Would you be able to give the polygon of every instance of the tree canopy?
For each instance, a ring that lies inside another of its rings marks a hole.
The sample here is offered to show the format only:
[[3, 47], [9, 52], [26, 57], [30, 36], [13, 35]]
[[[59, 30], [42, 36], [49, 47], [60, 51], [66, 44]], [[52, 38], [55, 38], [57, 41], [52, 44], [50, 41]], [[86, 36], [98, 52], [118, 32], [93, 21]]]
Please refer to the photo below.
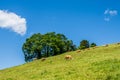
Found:
[[95, 42], [94, 44], [94, 42], [90, 44], [88, 40], [82, 40], [80, 43], [79, 47], [77, 48], [81, 49], [85, 49], [90, 47], [94, 47], [97, 46]]
[[89, 47], [89, 41], [87, 40], [82, 40], [80, 43], [80, 44], [79, 48], [82, 49], [90, 48]]
[[29, 38], [27, 38], [25, 43], [23, 44], [22, 49], [23, 52], [25, 57], [25, 61], [28, 62], [32, 60], [34, 59], [32, 58], [36, 58], [39, 59], [43, 57], [47, 57], [56, 55], [64, 53], [64, 52], [76, 50], [76, 46], [74, 45], [72, 40], [68, 40], [65, 35], [61, 34], [57, 34], [54, 32], [50, 32], [45, 34], [39, 34], [41, 33], [34, 34]]
[[97, 46], [96, 43], [92, 43], [91, 42], [90, 47], [94, 47]]

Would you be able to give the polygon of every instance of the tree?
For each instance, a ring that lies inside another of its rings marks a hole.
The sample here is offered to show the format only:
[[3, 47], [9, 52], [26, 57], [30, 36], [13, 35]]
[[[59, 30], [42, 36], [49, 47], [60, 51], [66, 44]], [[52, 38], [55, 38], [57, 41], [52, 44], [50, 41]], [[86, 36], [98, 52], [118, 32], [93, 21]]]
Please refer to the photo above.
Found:
[[91, 42], [90, 47], [94, 47], [97, 46], [96, 43], [92, 43]]
[[34, 58], [35, 58], [39, 59], [43, 57], [47, 57], [56, 55], [61, 54], [65, 52], [75, 50], [76, 48], [77, 47], [73, 44], [72, 40], [68, 40], [65, 35], [61, 34], [56, 34], [55, 32], [51, 32], [49, 33], [43, 34], [43, 35], [39, 33], [38, 34], [34, 34], [29, 38], [27, 38], [25, 43], [23, 45], [22, 49], [25, 56], [25, 60], [26, 62], [30, 61]]
[[74, 45], [72, 40], [68, 40], [66, 44], [67, 49], [66, 47], [67, 51], [75, 51], [76, 49], [76, 45]]
[[82, 40], [80, 43], [80, 44], [79, 48], [82, 49], [90, 48], [89, 47], [89, 41], [86, 40]]
[[23, 44], [22, 49], [23, 52], [25, 56], [25, 61], [27, 62], [31, 61], [35, 56], [37, 59], [40, 59], [42, 56], [41, 52], [42, 48], [41, 42], [40, 42], [42, 38], [42, 35], [40, 33], [32, 35], [30, 38], [27, 38], [25, 43]]

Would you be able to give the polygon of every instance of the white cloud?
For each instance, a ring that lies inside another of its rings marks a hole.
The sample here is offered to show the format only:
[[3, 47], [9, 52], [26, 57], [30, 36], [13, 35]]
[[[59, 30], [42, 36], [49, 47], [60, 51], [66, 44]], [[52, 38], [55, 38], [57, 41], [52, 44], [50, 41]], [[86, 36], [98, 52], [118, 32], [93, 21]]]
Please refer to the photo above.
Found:
[[106, 9], [108, 10], [105, 10], [104, 14], [107, 15], [114, 16], [118, 14], [118, 11], [116, 10], [112, 10]]
[[109, 14], [112, 16], [114, 16], [118, 14], [116, 10], [112, 10], [114, 11], [109, 11]]
[[105, 14], [104, 19], [106, 21], [110, 21], [114, 16], [118, 15], [118, 11], [117, 10], [113, 10], [107, 9], [104, 11], [104, 16]]
[[106, 21], [110, 21], [112, 17], [118, 15], [118, 11], [116, 10], [110, 10], [108, 9], [104, 11], [105, 18], [103, 19]]
[[18, 15], [12, 12], [4, 11], [5, 10], [0, 10], [0, 28], [4, 28], [9, 29], [21, 35], [24, 35], [26, 32], [27, 27], [26, 26], [26, 19], [21, 17], [21, 16]]
[[109, 13], [109, 9], [105, 10], [104, 14], [108, 14]]

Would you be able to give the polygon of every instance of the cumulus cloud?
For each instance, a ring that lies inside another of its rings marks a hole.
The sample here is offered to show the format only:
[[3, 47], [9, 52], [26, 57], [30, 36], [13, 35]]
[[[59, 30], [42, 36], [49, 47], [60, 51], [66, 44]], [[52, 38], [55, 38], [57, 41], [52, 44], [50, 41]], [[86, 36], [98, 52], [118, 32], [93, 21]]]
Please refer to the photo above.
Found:
[[118, 15], [118, 11], [116, 10], [110, 10], [108, 9], [104, 11], [104, 16], [105, 14], [104, 20], [106, 21], [110, 21], [112, 17]]
[[116, 10], [112, 10], [106, 9], [108, 10], [105, 10], [104, 14], [107, 15], [109, 15], [114, 16], [118, 14], [118, 11]]
[[109, 13], [109, 9], [108, 9], [104, 11], [104, 14], [108, 14]]
[[26, 24], [26, 19], [21, 17], [21, 16], [18, 15], [12, 12], [4, 11], [6, 10], [0, 10], [0, 28], [10, 29], [11, 30], [21, 35], [24, 35], [26, 32], [26, 27], [27, 29]]

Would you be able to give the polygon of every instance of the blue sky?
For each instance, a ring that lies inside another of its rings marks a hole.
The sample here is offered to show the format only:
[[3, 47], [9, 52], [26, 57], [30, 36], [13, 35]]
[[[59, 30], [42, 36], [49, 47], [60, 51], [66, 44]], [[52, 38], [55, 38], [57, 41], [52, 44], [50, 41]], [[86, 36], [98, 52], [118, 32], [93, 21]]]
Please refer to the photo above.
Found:
[[[111, 43], [119, 42], [120, 40], [119, 33], [120, 35], [120, 14], [119, 16], [120, 8], [120, 0], [0, 0], [0, 10], [4, 12], [7, 11], [7, 13], [10, 12], [14, 13], [19, 16], [20, 16], [19, 19], [23, 18], [22, 19], [24, 22], [23, 17], [26, 21], [26, 31], [24, 30], [25, 33], [21, 35], [21, 32], [16, 31], [11, 29], [16, 29], [15, 25], [11, 27], [6, 26], [3, 28], [0, 24], [0, 69], [2, 69], [18, 65], [25, 63], [24, 60], [24, 56], [21, 49], [22, 45], [25, 41], [27, 37], [28, 37], [34, 33], [38, 33], [38, 32], [43, 34], [47, 32], [51, 32], [62, 33], [66, 35], [69, 39], [73, 40], [76, 45], [79, 45], [79, 43], [82, 39], [86, 39], [90, 41], [90, 42], [94, 42], [100, 45]], [[0, 15], [0, 18], [4, 16]], [[17, 26], [21, 27], [18, 25], [17, 25]]]

